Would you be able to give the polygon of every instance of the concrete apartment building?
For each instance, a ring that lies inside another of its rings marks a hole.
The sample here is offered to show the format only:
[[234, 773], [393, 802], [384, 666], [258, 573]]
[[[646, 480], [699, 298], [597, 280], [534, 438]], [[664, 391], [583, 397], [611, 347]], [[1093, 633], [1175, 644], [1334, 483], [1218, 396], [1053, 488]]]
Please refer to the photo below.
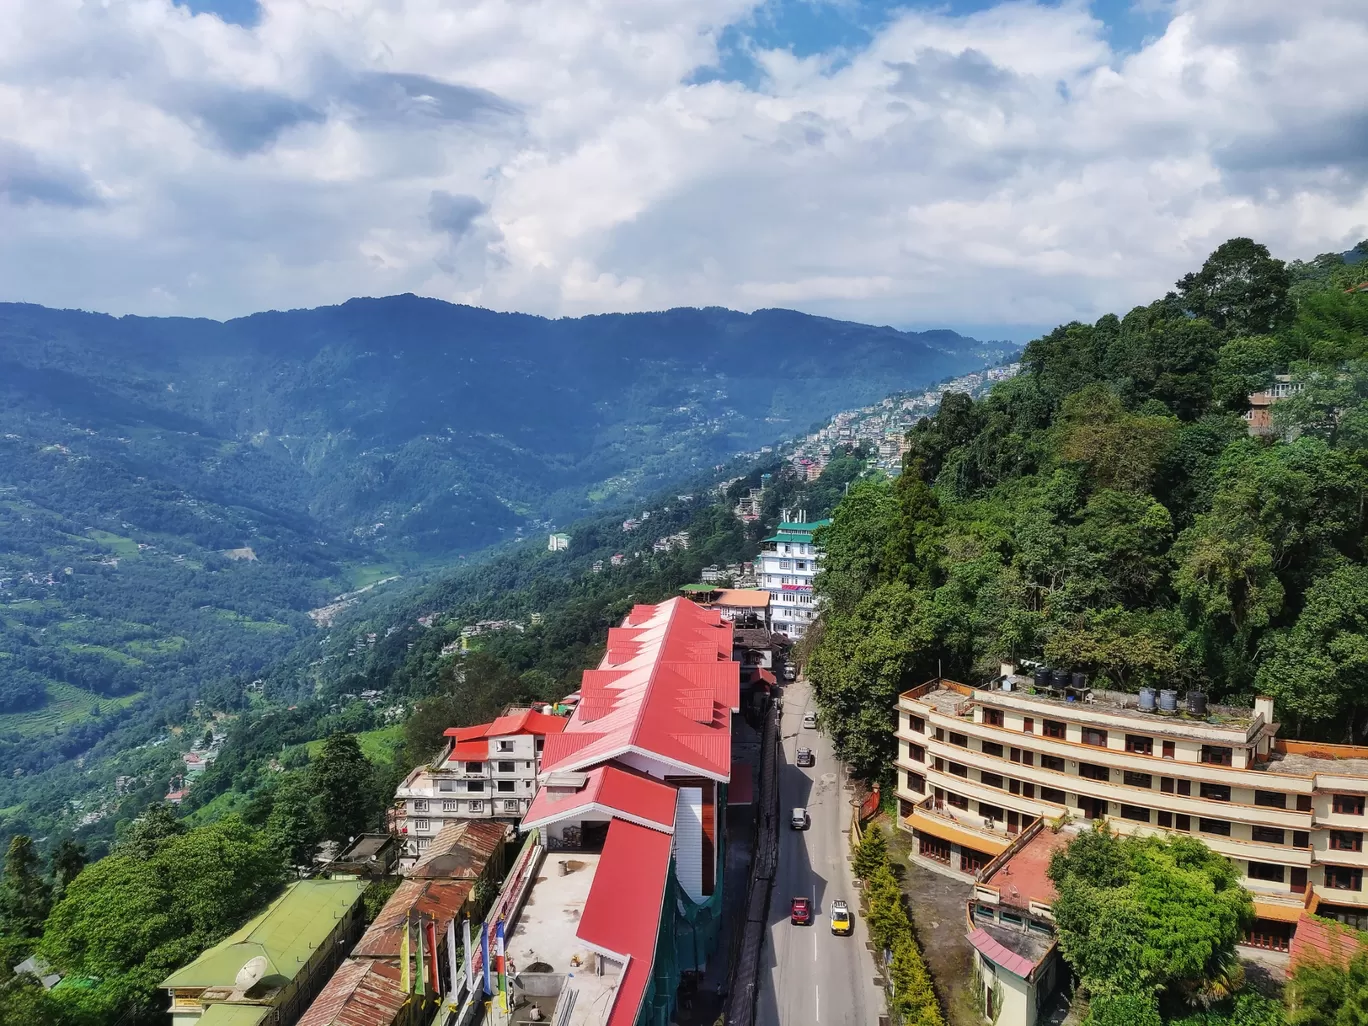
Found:
[[1364, 835], [1368, 828], [1368, 748], [1278, 741], [1272, 699], [1258, 698], [1252, 710], [1207, 706], [1205, 696], [1193, 694], [1182, 704], [1174, 691], [1125, 695], [1088, 688], [1080, 676], [1061, 672], [1023, 676], [1007, 663], [998, 677], [977, 689], [940, 678], [904, 693], [898, 701], [896, 767], [900, 825], [916, 834], [915, 858], [928, 865], [975, 878], [1037, 819], [1087, 822], [1103, 818], [1119, 833], [1190, 833], [1235, 862], [1254, 897], [1257, 920], [1246, 943], [1285, 952], [1304, 911], [1360, 927], [1368, 926], [1368, 893], [1364, 888]]
[[434, 837], [449, 823], [472, 819], [518, 820], [526, 813], [536, 793], [545, 739], [566, 729], [566, 718], [546, 712], [512, 707], [492, 723], [447, 729], [448, 746], [431, 764], [414, 769], [396, 791], [396, 828], [406, 841], [401, 862], [407, 867], [427, 851]]
[[800, 511], [795, 522], [786, 519], [777, 526], [776, 533], [762, 541], [762, 548], [757, 560], [759, 587], [771, 593], [770, 614], [773, 630], [795, 640], [802, 638], [816, 615], [813, 581], [819, 568], [821, 554], [813, 542], [813, 533], [819, 527], [829, 524], [829, 520], [807, 523], [804, 511]]

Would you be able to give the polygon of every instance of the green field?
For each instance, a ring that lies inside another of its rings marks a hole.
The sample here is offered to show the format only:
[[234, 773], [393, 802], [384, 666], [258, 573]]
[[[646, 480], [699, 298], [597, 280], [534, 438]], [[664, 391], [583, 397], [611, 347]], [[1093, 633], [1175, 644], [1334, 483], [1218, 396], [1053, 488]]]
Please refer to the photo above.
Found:
[[116, 698], [103, 697], [93, 692], [64, 683], [51, 681], [47, 683], [48, 700], [42, 708], [23, 712], [0, 714], [0, 734], [16, 733], [27, 736], [39, 736], [52, 733], [63, 726], [90, 719], [92, 708], [97, 705], [103, 714], [128, 706], [142, 697], [142, 692]]
[[[398, 746], [402, 741], [403, 733], [402, 725], [394, 724], [386, 727], [360, 733], [356, 737], [362, 752], [372, 762], [392, 761]], [[324, 744], [324, 740], [318, 739], [307, 743], [306, 748], [311, 759], [316, 756]]]
[[374, 584], [379, 581], [400, 573], [400, 569], [396, 564], [388, 563], [378, 564], [355, 564], [346, 566], [347, 576], [345, 582], [350, 590], [356, 590]]
[[103, 546], [110, 549], [120, 558], [136, 558], [139, 554], [137, 542], [132, 539], [101, 530], [92, 529], [87, 532], [88, 536]]
[[213, 608], [212, 613], [220, 618], [234, 623], [245, 629], [266, 632], [289, 632], [293, 629], [288, 625], [273, 621], [264, 621], [251, 619], [231, 610], [219, 608]]

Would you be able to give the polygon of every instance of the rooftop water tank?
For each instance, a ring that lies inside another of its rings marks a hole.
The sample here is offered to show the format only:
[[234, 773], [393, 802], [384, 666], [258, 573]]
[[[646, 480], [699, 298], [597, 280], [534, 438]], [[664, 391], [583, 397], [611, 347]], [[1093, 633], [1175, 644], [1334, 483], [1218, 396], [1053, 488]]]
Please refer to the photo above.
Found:
[[1177, 692], [1173, 690], [1161, 690], [1159, 694], [1159, 704], [1161, 712], [1176, 712], [1178, 707], [1178, 699]]
[[1087, 675], [1081, 672], [1076, 671], [1071, 674], [1071, 686], [1075, 689], [1083, 689], [1087, 687]]
[[1203, 691], [1188, 691], [1187, 698], [1188, 711], [1191, 715], [1198, 716], [1205, 716], [1207, 712], [1207, 695]]
[[1145, 687], [1140, 690], [1139, 695], [1139, 710], [1146, 712], [1154, 712], [1156, 709], [1156, 694], [1153, 688]]
[[1051, 670], [1047, 667], [1037, 667], [1033, 675], [1033, 682], [1035, 687], [1040, 688], [1046, 688], [1050, 686], [1051, 676]]
[[1070, 674], [1068, 670], [1064, 669], [1055, 669], [1052, 673], [1052, 685], [1057, 689], [1063, 689], [1068, 687], [1070, 679]]

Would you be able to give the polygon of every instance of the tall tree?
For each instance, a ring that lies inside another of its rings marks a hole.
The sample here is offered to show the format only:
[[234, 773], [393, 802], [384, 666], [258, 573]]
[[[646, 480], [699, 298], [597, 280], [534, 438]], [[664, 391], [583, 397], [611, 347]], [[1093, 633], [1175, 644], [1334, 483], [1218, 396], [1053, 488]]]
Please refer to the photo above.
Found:
[[72, 881], [76, 878], [86, 865], [86, 853], [84, 847], [67, 837], [59, 843], [50, 856], [50, 867], [54, 890], [54, 898], [60, 898]]
[[134, 858], [150, 859], [165, 842], [186, 832], [187, 825], [177, 818], [169, 805], [159, 802], [148, 807], [140, 817], [132, 823], [118, 846], [119, 850]]
[[322, 750], [309, 767], [310, 781], [314, 795], [317, 822], [322, 838], [335, 841], [345, 846], [349, 840], [373, 825], [375, 798], [373, 783], [373, 768], [362, 752], [354, 735], [335, 732], [325, 740]]
[[1267, 247], [1242, 237], [1227, 240], [1210, 255], [1200, 271], [1186, 275], [1177, 283], [1178, 292], [1188, 310], [1232, 336], [1266, 334], [1288, 323], [1295, 312], [1289, 297], [1291, 277], [1284, 262], [1271, 257]]
[[316, 813], [315, 798], [309, 774], [297, 771], [283, 775], [272, 796], [272, 806], [265, 825], [265, 834], [289, 866], [310, 866], [320, 837], [320, 829]]
[[27, 941], [37, 937], [41, 932], [51, 898], [49, 887], [43, 876], [41, 861], [30, 838], [24, 835], [17, 835], [11, 840], [0, 876], [0, 931], [7, 940]]

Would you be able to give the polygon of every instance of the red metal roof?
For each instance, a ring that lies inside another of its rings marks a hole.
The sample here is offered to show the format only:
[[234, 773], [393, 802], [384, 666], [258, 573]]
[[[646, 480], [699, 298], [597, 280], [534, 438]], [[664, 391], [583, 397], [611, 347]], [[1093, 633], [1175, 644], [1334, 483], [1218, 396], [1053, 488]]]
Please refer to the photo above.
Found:
[[576, 933], [588, 945], [629, 958], [605, 1026], [631, 1026], [636, 1020], [651, 973], [670, 862], [672, 838], [666, 834], [615, 818], [610, 825], [593, 883]]
[[675, 598], [654, 606], [635, 606], [622, 627], [610, 629], [607, 654], [598, 670], [585, 672], [579, 705], [562, 734], [547, 738], [543, 754], [543, 771], [587, 769], [631, 751], [722, 781], [730, 778], [730, 714], [739, 707], [739, 665], [731, 659], [732, 629], [716, 610], [705, 609], [685, 599]]
[[772, 685], [777, 684], [777, 679], [773, 673], [766, 669], [760, 668], [756, 675], [759, 680], [767, 684]]
[[1297, 923], [1290, 947], [1290, 965], [1294, 969], [1305, 961], [1322, 961], [1345, 968], [1359, 948], [1368, 944], [1368, 934], [1342, 925], [1315, 918], [1304, 912]]
[[555, 822], [592, 806], [671, 833], [674, 827], [677, 792], [675, 788], [648, 777], [610, 765], [597, 767], [587, 773], [588, 779], [582, 789], [572, 790], [542, 785], [522, 822], [522, 828], [526, 830]]
[[480, 762], [485, 761], [488, 755], [488, 742], [484, 740], [457, 742], [450, 753], [449, 760], [462, 761], [471, 761]]
[[465, 727], [446, 728], [444, 735], [455, 739], [458, 743], [477, 739], [524, 734], [544, 735], [560, 733], [564, 730], [567, 721], [564, 717], [542, 713], [531, 709], [523, 709], [499, 717], [489, 723]]
[[1036, 965], [1028, 959], [1010, 950], [994, 939], [984, 929], [973, 929], [968, 938], [972, 946], [995, 964], [1024, 979], [1029, 979]]
[[397, 960], [350, 958], [344, 961], [298, 1022], [296, 1026], [387, 1026], [397, 1021], [408, 997], [400, 988], [400, 971]]

